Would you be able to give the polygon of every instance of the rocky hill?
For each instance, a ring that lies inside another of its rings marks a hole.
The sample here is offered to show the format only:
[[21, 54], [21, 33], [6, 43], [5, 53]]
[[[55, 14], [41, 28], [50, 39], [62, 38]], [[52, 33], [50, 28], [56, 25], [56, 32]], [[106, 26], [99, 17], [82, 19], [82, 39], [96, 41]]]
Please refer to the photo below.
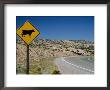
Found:
[[[39, 39], [35, 40], [31, 43], [29, 47], [30, 55], [29, 54], [30, 58], [29, 57], [30, 61], [30, 65], [31, 65], [30, 73], [53, 73], [54, 70], [57, 70], [57, 68], [52, 61], [52, 60], [57, 57], [61, 57], [78, 56], [93, 56], [94, 54], [94, 42], [87, 41], [83, 40], [59, 40], [43, 39]], [[26, 44], [20, 39], [18, 40], [17, 41], [17, 73], [24, 73], [26, 68], [25, 69], [26, 63]]]

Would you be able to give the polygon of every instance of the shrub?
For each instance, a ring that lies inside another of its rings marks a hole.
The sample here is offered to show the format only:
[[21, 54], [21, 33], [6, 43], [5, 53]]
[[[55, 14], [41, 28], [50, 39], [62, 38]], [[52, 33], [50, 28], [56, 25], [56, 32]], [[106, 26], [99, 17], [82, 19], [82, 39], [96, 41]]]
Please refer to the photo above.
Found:
[[54, 74], [60, 74], [60, 71], [56, 70], [55, 70], [51, 73]]

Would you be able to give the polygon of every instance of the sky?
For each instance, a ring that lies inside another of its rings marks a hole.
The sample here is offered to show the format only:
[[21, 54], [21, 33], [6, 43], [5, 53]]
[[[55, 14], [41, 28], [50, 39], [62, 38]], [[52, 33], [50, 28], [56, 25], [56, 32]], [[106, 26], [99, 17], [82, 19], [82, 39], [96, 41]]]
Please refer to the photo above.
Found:
[[40, 32], [40, 34], [37, 38], [53, 39], [56, 40], [81, 40], [94, 41], [94, 16], [16, 16], [16, 30], [26, 22], [24, 21], [28, 21], [27, 20], [31, 22]]

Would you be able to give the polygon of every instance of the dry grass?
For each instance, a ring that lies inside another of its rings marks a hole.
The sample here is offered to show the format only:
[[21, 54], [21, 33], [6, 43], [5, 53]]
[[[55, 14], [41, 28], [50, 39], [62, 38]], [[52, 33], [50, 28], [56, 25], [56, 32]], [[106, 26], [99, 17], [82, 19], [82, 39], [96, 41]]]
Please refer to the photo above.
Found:
[[[29, 69], [30, 74], [57, 74], [61, 73], [59, 72], [57, 67], [54, 63], [55, 57], [63, 57], [74, 56], [78, 56], [80, 54], [81, 57], [82, 53], [86, 56], [87, 55], [91, 55], [91, 52], [94, 52], [94, 50], [90, 52], [88, 51], [82, 50], [84, 49], [80, 49], [78, 48], [80, 45], [79, 44], [83, 45], [81, 44], [83, 43], [79, 43], [77, 46], [77, 43], [68, 41], [69, 42], [65, 41], [53, 41], [37, 40], [38, 41], [34, 41], [30, 44], [29, 49], [29, 53], [30, 67], [30, 71]], [[22, 40], [18, 40], [20, 41], [17, 41], [17, 68], [16, 67], [17, 74], [25, 74], [26, 72], [26, 58], [27, 50], [26, 45]], [[78, 46], [77, 48], [74, 47]]]
[[[43, 58], [38, 61], [31, 63], [30, 64], [30, 68], [29, 73], [32, 74], [55, 74], [52, 72], [57, 71], [58, 71], [58, 69], [55, 65], [54, 62], [54, 58]], [[21, 64], [17, 64], [17, 74], [25, 74], [26, 72], [26, 65]]]

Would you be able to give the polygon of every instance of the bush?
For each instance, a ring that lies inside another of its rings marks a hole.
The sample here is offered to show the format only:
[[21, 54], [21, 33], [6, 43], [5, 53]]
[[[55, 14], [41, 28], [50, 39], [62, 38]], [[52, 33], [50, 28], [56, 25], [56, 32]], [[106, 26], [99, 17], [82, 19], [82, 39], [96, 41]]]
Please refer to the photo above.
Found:
[[24, 66], [20, 65], [18, 65], [16, 69], [16, 71], [17, 75], [18, 73], [23, 74], [27, 73], [26, 72], [26, 68]]
[[31, 48], [35, 48], [35, 46], [32, 42], [30, 45]]
[[55, 70], [51, 73], [54, 74], [60, 74], [60, 71], [56, 70]]

